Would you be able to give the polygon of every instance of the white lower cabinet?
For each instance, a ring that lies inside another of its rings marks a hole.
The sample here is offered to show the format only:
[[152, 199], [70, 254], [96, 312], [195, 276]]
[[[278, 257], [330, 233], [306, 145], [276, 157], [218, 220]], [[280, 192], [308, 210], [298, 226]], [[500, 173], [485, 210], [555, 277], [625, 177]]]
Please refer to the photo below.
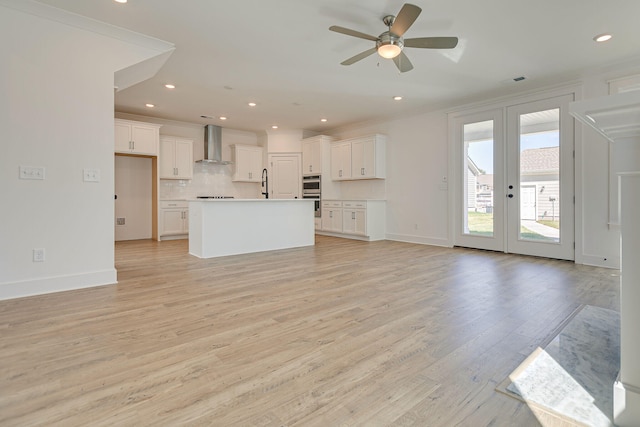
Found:
[[189, 229], [188, 220], [188, 201], [160, 201], [160, 230], [159, 232], [160, 240], [166, 240], [169, 238], [187, 238]]
[[367, 209], [366, 208], [366, 202], [343, 202], [343, 232], [346, 233], [366, 236], [367, 229], [366, 224]]
[[369, 240], [383, 240], [385, 237], [385, 201], [379, 200], [345, 201], [331, 200], [326, 200], [322, 202], [322, 227], [319, 234], [328, 234], [342, 237]]
[[322, 209], [321, 219], [322, 217], [322, 230], [325, 231], [336, 232], [341, 233], [343, 228], [342, 221], [342, 201], [323, 201], [321, 211]]

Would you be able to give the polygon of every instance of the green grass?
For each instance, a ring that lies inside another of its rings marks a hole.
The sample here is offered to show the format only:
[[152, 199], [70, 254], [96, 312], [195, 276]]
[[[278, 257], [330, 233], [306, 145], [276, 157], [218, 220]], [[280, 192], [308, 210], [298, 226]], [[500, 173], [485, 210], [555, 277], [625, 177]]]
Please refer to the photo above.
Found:
[[[493, 213], [468, 212], [468, 224], [469, 234], [481, 236], [493, 236]], [[526, 240], [531, 240], [554, 241], [554, 239], [546, 237], [540, 234], [534, 232], [524, 227], [521, 227], [520, 234], [520, 238]], [[553, 221], [547, 221], [545, 222], [553, 223]], [[557, 226], [558, 229], [559, 224], [556, 220]], [[546, 224], [545, 225], [553, 226], [554, 225]], [[541, 220], [537, 222], [543, 223]]]

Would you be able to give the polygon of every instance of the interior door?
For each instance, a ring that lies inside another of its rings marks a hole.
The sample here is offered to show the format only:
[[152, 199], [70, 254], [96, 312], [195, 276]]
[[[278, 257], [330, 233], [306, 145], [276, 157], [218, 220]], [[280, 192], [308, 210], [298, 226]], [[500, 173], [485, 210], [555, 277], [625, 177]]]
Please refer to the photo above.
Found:
[[270, 197], [276, 199], [290, 199], [301, 198], [301, 183], [302, 177], [301, 162], [301, 158], [300, 154], [289, 154], [277, 155], [271, 154], [268, 159], [271, 170], [270, 175], [272, 177], [270, 181]]
[[573, 99], [572, 94], [545, 100], [517, 105], [452, 119], [454, 144], [455, 174], [455, 202], [454, 245], [570, 260], [574, 260], [574, 210], [573, 119], [568, 115], [567, 106]]

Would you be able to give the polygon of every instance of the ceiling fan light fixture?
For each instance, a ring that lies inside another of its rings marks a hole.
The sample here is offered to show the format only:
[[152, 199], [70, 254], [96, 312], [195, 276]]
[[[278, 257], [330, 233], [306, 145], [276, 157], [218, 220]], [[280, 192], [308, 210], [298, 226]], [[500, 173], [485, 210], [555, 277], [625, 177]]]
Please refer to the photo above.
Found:
[[391, 59], [394, 58], [400, 54], [402, 49], [397, 45], [393, 44], [381, 44], [378, 48], [377, 53], [382, 57], [387, 59]]
[[387, 31], [380, 36], [377, 42], [377, 51], [380, 56], [387, 59], [391, 59], [394, 58], [400, 54], [404, 45], [402, 38], [394, 35]]

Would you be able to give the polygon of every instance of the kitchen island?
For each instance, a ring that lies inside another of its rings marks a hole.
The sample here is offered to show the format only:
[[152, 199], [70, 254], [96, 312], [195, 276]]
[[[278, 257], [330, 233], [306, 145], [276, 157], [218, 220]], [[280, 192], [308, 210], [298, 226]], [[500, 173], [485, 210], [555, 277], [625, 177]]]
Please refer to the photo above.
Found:
[[314, 201], [302, 199], [197, 199], [189, 201], [189, 253], [200, 258], [208, 258], [315, 245], [314, 216]]

